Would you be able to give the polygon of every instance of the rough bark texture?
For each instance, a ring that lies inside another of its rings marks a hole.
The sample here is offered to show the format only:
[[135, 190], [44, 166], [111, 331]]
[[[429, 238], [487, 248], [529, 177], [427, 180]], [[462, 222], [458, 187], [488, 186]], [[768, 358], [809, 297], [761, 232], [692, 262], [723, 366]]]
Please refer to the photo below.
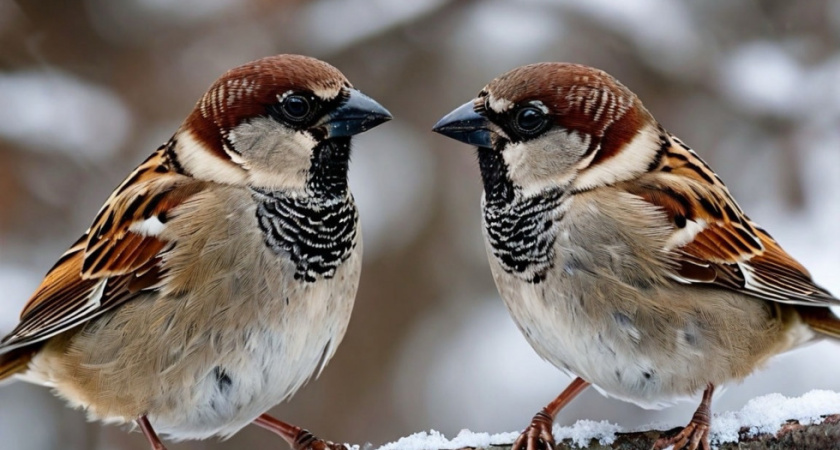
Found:
[[[766, 434], [750, 436], [748, 428], [742, 428], [739, 442], [724, 444], [716, 448], [723, 450], [750, 450], [765, 449], [788, 450], [792, 449], [801, 450], [823, 450], [840, 449], [840, 414], [827, 416], [821, 424], [811, 425], [802, 425], [795, 421], [791, 421], [781, 427], [775, 435]], [[655, 430], [640, 432], [618, 433], [615, 441], [609, 445], [602, 445], [596, 440], [591, 441], [584, 449], [589, 450], [650, 450], [654, 442], [662, 435], [672, 435], [678, 432], [680, 428], [664, 431]], [[555, 450], [581, 449], [568, 440], [557, 443]], [[509, 445], [489, 446], [483, 450], [511, 450]]]

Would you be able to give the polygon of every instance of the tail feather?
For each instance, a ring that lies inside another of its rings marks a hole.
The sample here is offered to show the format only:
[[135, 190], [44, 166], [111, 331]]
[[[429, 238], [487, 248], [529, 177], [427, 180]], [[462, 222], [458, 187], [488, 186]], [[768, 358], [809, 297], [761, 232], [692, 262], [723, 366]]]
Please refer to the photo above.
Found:
[[797, 308], [803, 321], [812, 329], [819, 333], [836, 339], [840, 339], [840, 318], [833, 314], [829, 308], [819, 307], [803, 307]]
[[30, 347], [23, 347], [0, 355], [0, 381], [19, 373], [21, 373], [27, 370], [30, 362], [37, 350]]

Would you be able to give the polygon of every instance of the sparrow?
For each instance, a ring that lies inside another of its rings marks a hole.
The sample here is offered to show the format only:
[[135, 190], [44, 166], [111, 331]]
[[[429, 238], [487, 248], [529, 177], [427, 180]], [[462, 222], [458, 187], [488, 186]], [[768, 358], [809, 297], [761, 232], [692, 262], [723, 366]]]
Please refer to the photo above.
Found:
[[387, 109], [355, 89], [339, 70], [317, 59], [295, 55], [278, 55], [259, 59], [228, 71], [213, 83], [169, 141], [136, 168], [109, 197], [86, 232], [58, 260], [23, 309], [18, 325], [0, 341], [0, 379], [13, 376], [51, 388], [73, 406], [85, 409], [92, 420], [139, 426], [153, 449], [165, 449], [157, 433], [175, 440], [229, 437], [251, 422], [280, 435], [296, 450], [346, 448], [314, 437], [307, 431], [268, 416], [265, 411], [293, 395], [308, 380], [321, 371], [334, 354], [347, 329], [360, 276], [362, 243], [358, 212], [347, 183], [352, 136], [392, 119]]
[[485, 244], [495, 284], [519, 329], [542, 359], [577, 377], [563, 393], [539, 412], [513, 445], [514, 450], [553, 448], [552, 423], [560, 409], [591, 384], [604, 394], [647, 407], [659, 407], [703, 391], [701, 403], [689, 424], [674, 436], [660, 438], [654, 446], [708, 450], [711, 400], [715, 387], [742, 380], [773, 356], [823, 337], [840, 338], [840, 321], [827, 307], [840, 305], [840, 301], [814, 282], [806, 269], [742, 211], [718, 175], [687, 145], [664, 129], [630, 90], [602, 70], [570, 63], [540, 63], [517, 68], [491, 81], [475, 98], [449, 113], [432, 130], [476, 147], [484, 189], [482, 203]]

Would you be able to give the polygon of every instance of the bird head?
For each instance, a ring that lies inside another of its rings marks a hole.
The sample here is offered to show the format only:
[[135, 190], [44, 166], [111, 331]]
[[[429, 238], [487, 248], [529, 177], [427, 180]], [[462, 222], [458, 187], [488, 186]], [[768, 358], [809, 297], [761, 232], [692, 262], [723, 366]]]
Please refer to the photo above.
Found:
[[432, 129], [446, 136], [478, 147], [479, 161], [486, 192], [509, 188], [529, 195], [555, 188], [585, 190], [631, 178], [645, 172], [657, 157], [661, 132], [658, 124], [633, 93], [607, 73], [591, 67], [566, 63], [540, 63], [517, 68], [493, 80], [474, 98], [440, 120]]
[[295, 55], [279, 55], [260, 59], [230, 70], [214, 82], [198, 102], [175, 136], [178, 161], [187, 173], [196, 178], [228, 184], [245, 185], [266, 189], [304, 190], [322, 188], [325, 184], [336, 183], [346, 185], [351, 136], [370, 129], [392, 118], [389, 112], [374, 100], [355, 89], [339, 70], [326, 63], [313, 58]]

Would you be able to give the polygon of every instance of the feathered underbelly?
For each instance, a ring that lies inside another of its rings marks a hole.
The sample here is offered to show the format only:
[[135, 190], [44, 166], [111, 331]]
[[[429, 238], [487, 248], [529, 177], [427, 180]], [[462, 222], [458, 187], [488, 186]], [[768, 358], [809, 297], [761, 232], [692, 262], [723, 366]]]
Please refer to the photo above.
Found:
[[[535, 351], [544, 359], [572, 376], [579, 376], [596, 386], [604, 393], [650, 407], [658, 407], [665, 400], [676, 395], [687, 395], [689, 392], [675, 392], [667, 387], [677, 370], [663, 366], [653, 367], [652, 361], [639, 351], [628, 350], [633, 340], [641, 338], [639, 330], [627, 325], [626, 334], [622, 339], [598, 329], [602, 325], [575, 312], [574, 298], [562, 298], [546, 299], [541, 296], [538, 287], [533, 285], [523, 285], [516, 300], [505, 300], [513, 318]], [[554, 301], [565, 305], [552, 304]]]
[[654, 302], [642, 303], [612, 295], [607, 283], [583, 289], [566, 274], [558, 277], [555, 271], [542, 283], [525, 282], [500, 270], [494, 270], [499, 290], [517, 325], [540, 356], [560, 369], [589, 381], [603, 393], [649, 408], [662, 407], [702, 391], [708, 383], [721, 384], [742, 379], [771, 355], [790, 347], [789, 332], [783, 332], [781, 323], [772, 318], [766, 303], [743, 298], [735, 299], [732, 294], [711, 295], [695, 305], [684, 296], [668, 296], [675, 301], [684, 303], [682, 307], [657, 307]]
[[[250, 423], [254, 418], [290, 397], [310, 379], [318, 374], [331, 357], [342, 339], [348, 323], [354, 294], [347, 289], [331, 289], [325, 286], [313, 290], [302, 296], [292, 296], [285, 310], [276, 314], [266, 311], [266, 319], [245, 330], [237, 330], [242, 337], [234, 347], [219, 355], [207, 375], [198, 378], [187, 396], [196, 399], [191, 406], [187, 400], [182, 408], [166, 409], [160, 414], [150, 414], [152, 422], [159, 431], [176, 439], [198, 439], [215, 435], [228, 436]], [[293, 308], [290, 302], [298, 302], [300, 307]]]
[[216, 284], [180, 298], [154, 297], [135, 300], [90, 322], [86, 327], [54, 338], [32, 362], [26, 380], [51, 386], [74, 406], [85, 408], [91, 418], [118, 423], [130, 422], [146, 414], [157, 432], [174, 440], [229, 436], [248, 424], [256, 417], [289, 397], [318, 372], [332, 356], [346, 331], [356, 292], [361, 254], [360, 250], [339, 267], [334, 277], [310, 283], [291, 283], [273, 293], [264, 289], [262, 299], [245, 297], [224, 306], [205, 299], [215, 291], [234, 288], [242, 280]]

